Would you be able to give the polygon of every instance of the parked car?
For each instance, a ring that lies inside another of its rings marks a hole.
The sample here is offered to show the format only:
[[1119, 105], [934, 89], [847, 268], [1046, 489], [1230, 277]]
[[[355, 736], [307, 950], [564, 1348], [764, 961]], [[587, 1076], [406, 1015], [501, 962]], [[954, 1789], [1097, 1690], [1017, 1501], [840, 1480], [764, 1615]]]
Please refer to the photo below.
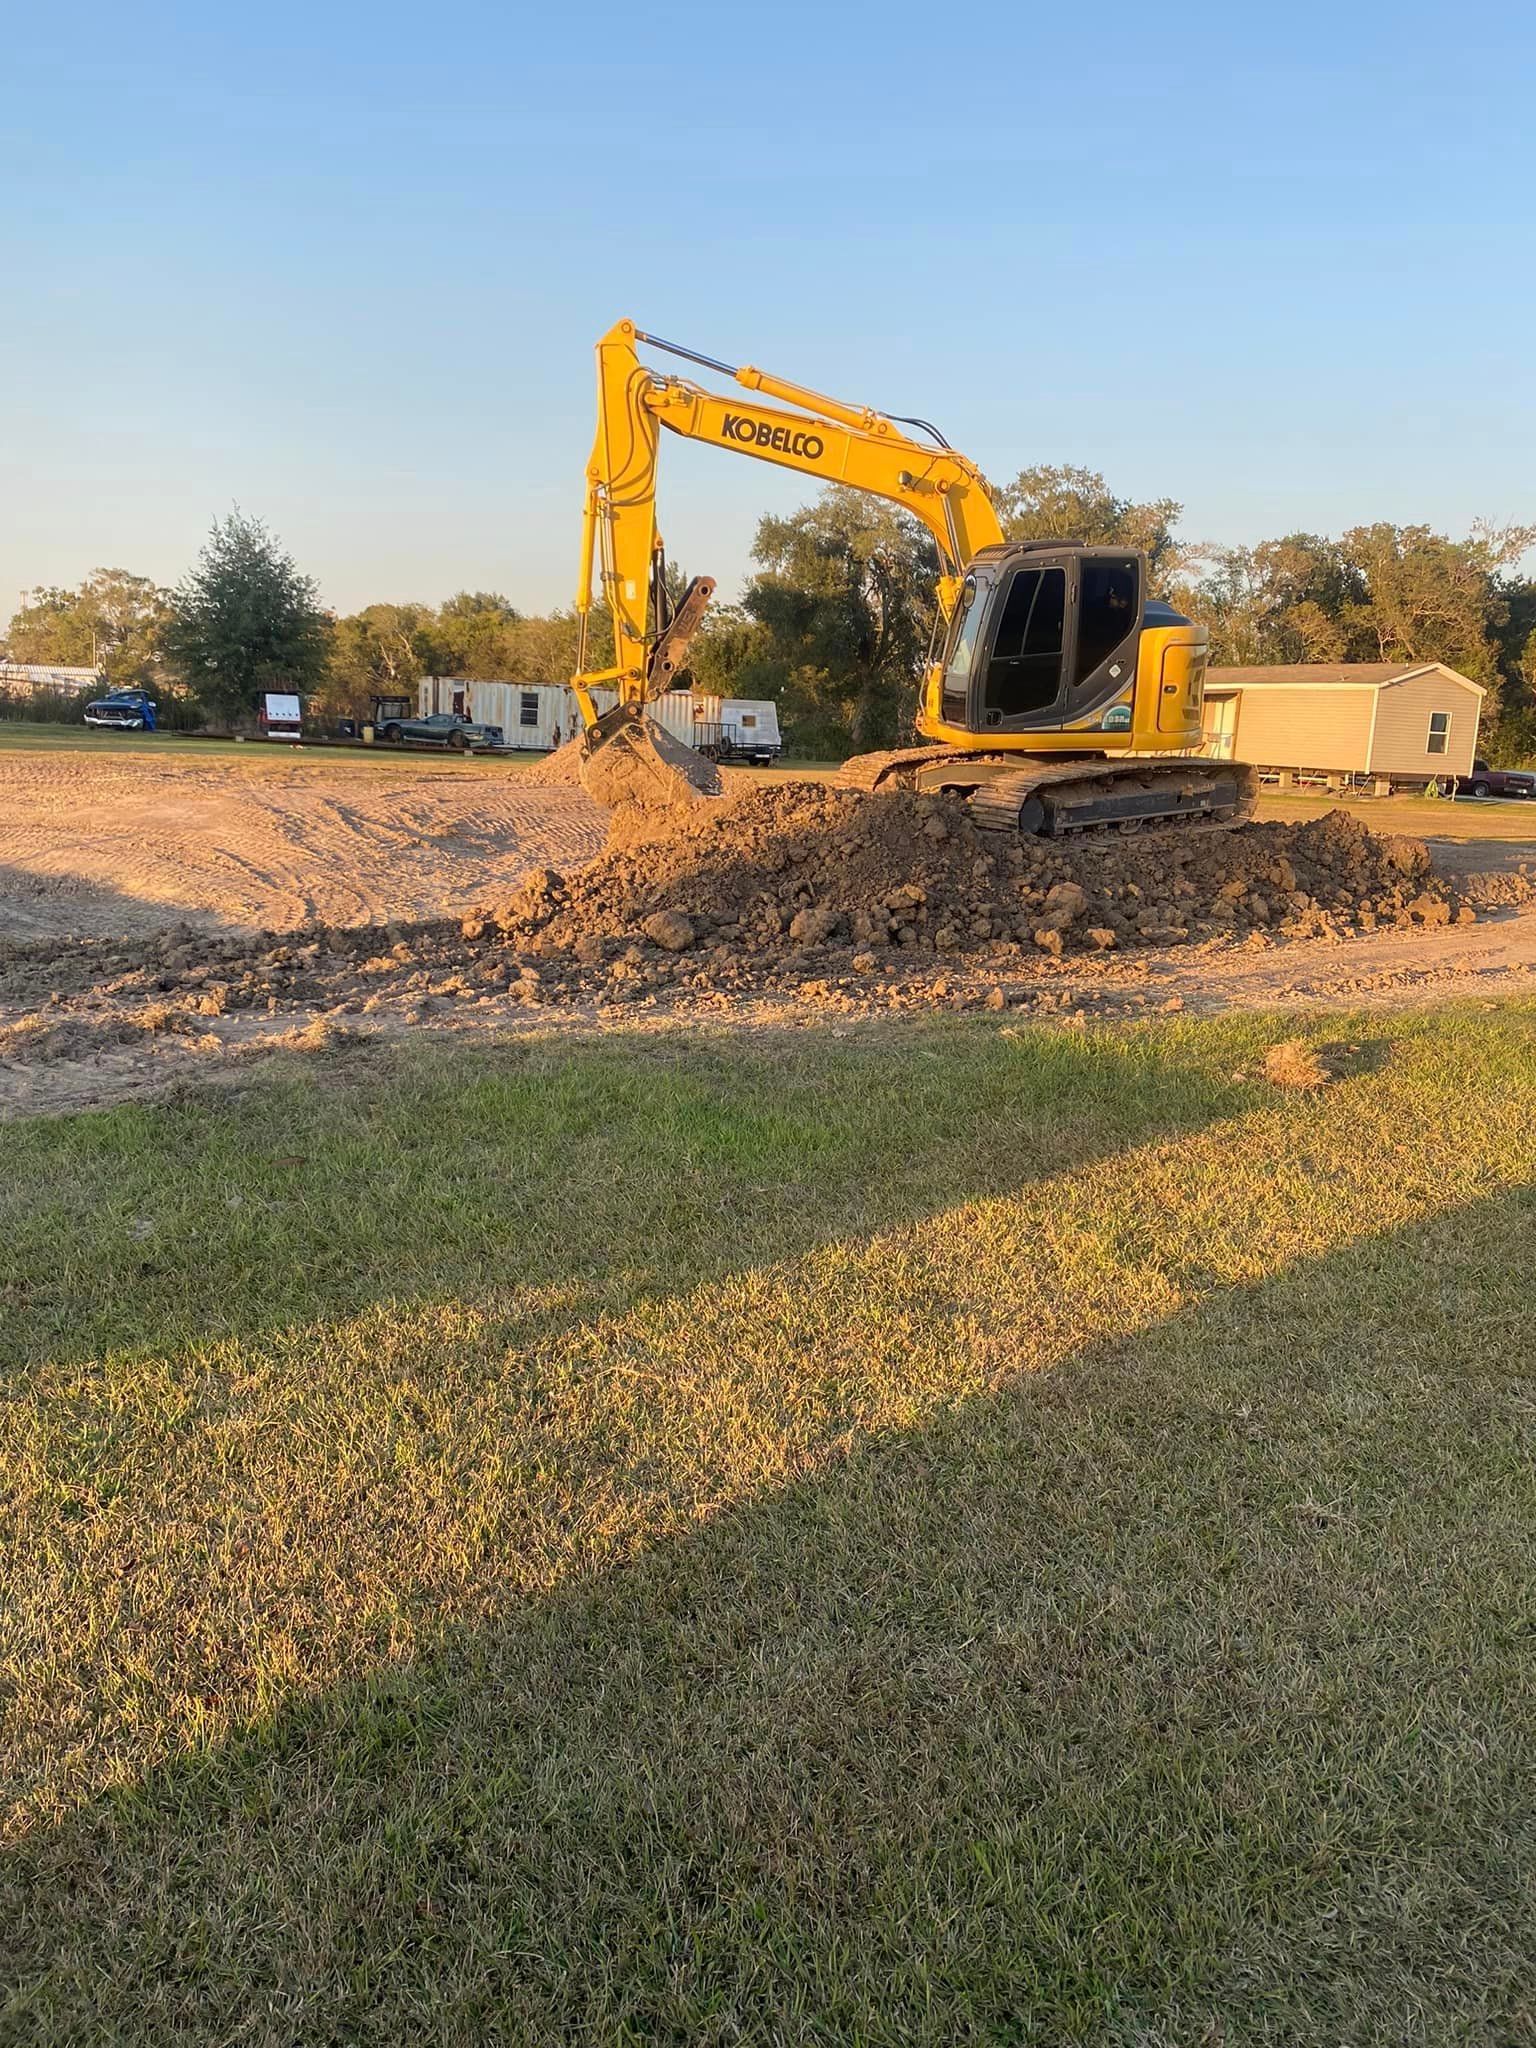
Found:
[[156, 730], [156, 703], [145, 691], [127, 688], [109, 692], [107, 696], [86, 704], [83, 721], [88, 725], [123, 730]]
[[1536, 771], [1516, 769], [1491, 769], [1485, 762], [1477, 761], [1471, 774], [1458, 780], [1456, 794], [1477, 797], [1521, 798], [1536, 800]]
[[390, 718], [380, 729], [380, 739], [392, 744], [407, 741], [438, 745], [464, 751], [479, 748], [495, 748], [505, 744], [501, 727], [471, 720], [458, 714], [438, 712], [422, 716]]

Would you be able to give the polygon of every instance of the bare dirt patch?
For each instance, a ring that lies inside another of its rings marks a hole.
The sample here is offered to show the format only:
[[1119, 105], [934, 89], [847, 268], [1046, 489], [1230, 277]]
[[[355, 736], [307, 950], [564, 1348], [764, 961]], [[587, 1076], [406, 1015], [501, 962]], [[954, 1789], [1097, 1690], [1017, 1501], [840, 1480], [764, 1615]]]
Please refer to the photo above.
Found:
[[315, 923], [346, 924], [450, 915], [491, 892], [508, 889], [531, 865], [584, 860], [604, 843], [604, 816], [575, 788], [539, 789], [506, 764], [383, 763], [341, 755], [287, 759], [253, 748], [250, 761], [223, 755], [74, 752], [0, 752], [0, 942], [148, 935], [182, 919], [200, 928], [282, 931]]

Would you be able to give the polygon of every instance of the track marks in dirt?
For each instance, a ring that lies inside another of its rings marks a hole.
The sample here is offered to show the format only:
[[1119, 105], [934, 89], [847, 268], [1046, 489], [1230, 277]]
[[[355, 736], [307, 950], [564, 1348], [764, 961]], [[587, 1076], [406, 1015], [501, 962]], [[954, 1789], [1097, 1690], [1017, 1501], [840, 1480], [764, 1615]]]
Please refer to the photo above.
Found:
[[576, 788], [518, 788], [518, 768], [477, 764], [461, 774], [402, 765], [392, 770], [338, 756], [250, 762], [218, 757], [95, 756], [61, 751], [0, 756], [0, 939], [34, 940], [56, 934], [107, 936], [155, 930], [182, 919], [198, 926], [286, 931], [317, 921], [344, 924], [448, 915], [511, 886], [531, 867], [576, 864], [602, 848], [605, 818]]

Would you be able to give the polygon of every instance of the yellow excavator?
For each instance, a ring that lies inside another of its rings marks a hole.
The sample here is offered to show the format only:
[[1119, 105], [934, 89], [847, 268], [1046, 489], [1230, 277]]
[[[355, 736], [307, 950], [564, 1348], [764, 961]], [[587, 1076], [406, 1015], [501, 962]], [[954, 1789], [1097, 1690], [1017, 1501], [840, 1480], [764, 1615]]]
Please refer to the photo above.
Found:
[[[931, 532], [941, 560], [934, 644], [921, 687], [915, 725], [927, 744], [853, 758], [839, 780], [863, 789], [949, 790], [967, 796], [977, 825], [1053, 837], [1231, 825], [1251, 816], [1257, 787], [1251, 768], [1198, 757], [1208, 634], [1148, 593], [1145, 557], [1121, 548], [1005, 539], [979, 469], [926, 422], [843, 403], [750, 366], [731, 366], [618, 322], [597, 344], [598, 422], [587, 486], [577, 610], [582, 632], [573, 688], [585, 727], [582, 780], [599, 800], [684, 803], [719, 791], [715, 768], [647, 718], [644, 707], [671, 687], [715, 585], [700, 577], [673, 603], [655, 519], [660, 429], [894, 502]], [[646, 366], [640, 345], [688, 360], [754, 394], [745, 401]], [[614, 664], [589, 667], [587, 642], [596, 571], [613, 621]], [[599, 709], [597, 690], [617, 698], [612, 710]]]

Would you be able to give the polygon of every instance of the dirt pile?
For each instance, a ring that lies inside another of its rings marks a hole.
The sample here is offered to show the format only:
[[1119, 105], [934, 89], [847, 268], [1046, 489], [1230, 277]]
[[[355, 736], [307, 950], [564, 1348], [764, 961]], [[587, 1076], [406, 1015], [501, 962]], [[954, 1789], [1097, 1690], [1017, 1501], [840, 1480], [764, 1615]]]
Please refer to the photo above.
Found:
[[976, 828], [958, 799], [891, 793], [870, 797], [824, 784], [799, 782], [752, 788], [727, 804], [700, 807], [657, 836], [633, 840], [567, 877], [550, 868], [536, 873], [517, 897], [465, 921], [466, 935], [492, 930], [535, 956], [567, 955], [591, 965], [636, 942], [670, 955], [784, 956], [835, 948], [872, 961], [894, 948], [963, 955], [1012, 947], [1055, 956], [1261, 932], [1300, 936], [1472, 920], [1476, 911], [1451, 881], [1435, 874], [1422, 843], [1379, 838], [1342, 810], [1305, 825], [1254, 825], [1237, 832], [1124, 838], [1088, 846], [1013, 839]]
[[519, 771], [519, 787], [565, 787], [580, 786], [580, 770], [584, 735], [579, 732], [542, 759]]
[[[1379, 838], [1344, 811], [1305, 824], [1254, 824], [1236, 832], [1127, 838], [1091, 847], [1018, 840], [976, 829], [960, 800], [897, 793], [871, 796], [814, 782], [780, 782], [694, 809], [668, 830], [569, 871], [536, 870], [515, 896], [455, 919], [214, 936], [183, 925], [150, 941], [88, 941], [0, 956], [0, 996], [43, 1004], [37, 1027], [124, 1011], [142, 1032], [143, 1005], [161, 1003], [183, 1029], [238, 1035], [252, 1012], [423, 1016], [434, 1010], [678, 1002], [724, 1007], [741, 998], [783, 998], [829, 1007], [961, 1005], [1046, 1009], [1090, 983], [1144, 981], [1156, 950], [1249, 947], [1383, 929], [1416, 933], [1475, 920], [1477, 909], [1462, 883], [1435, 872], [1420, 842]], [[1503, 876], [1501, 903], [1536, 900], [1529, 877]]]
[[620, 706], [605, 716], [590, 733], [581, 772], [582, 786], [597, 803], [633, 819], [660, 811], [671, 813], [721, 796], [722, 786], [718, 767], [634, 706]]
[[594, 738], [592, 754], [585, 761], [587, 734], [579, 733], [521, 775], [523, 787], [580, 787], [611, 813], [622, 837], [637, 831], [641, 816], [659, 808], [682, 808], [702, 798], [718, 799], [723, 785], [717, 767], [647, 716], [611, 712]]

